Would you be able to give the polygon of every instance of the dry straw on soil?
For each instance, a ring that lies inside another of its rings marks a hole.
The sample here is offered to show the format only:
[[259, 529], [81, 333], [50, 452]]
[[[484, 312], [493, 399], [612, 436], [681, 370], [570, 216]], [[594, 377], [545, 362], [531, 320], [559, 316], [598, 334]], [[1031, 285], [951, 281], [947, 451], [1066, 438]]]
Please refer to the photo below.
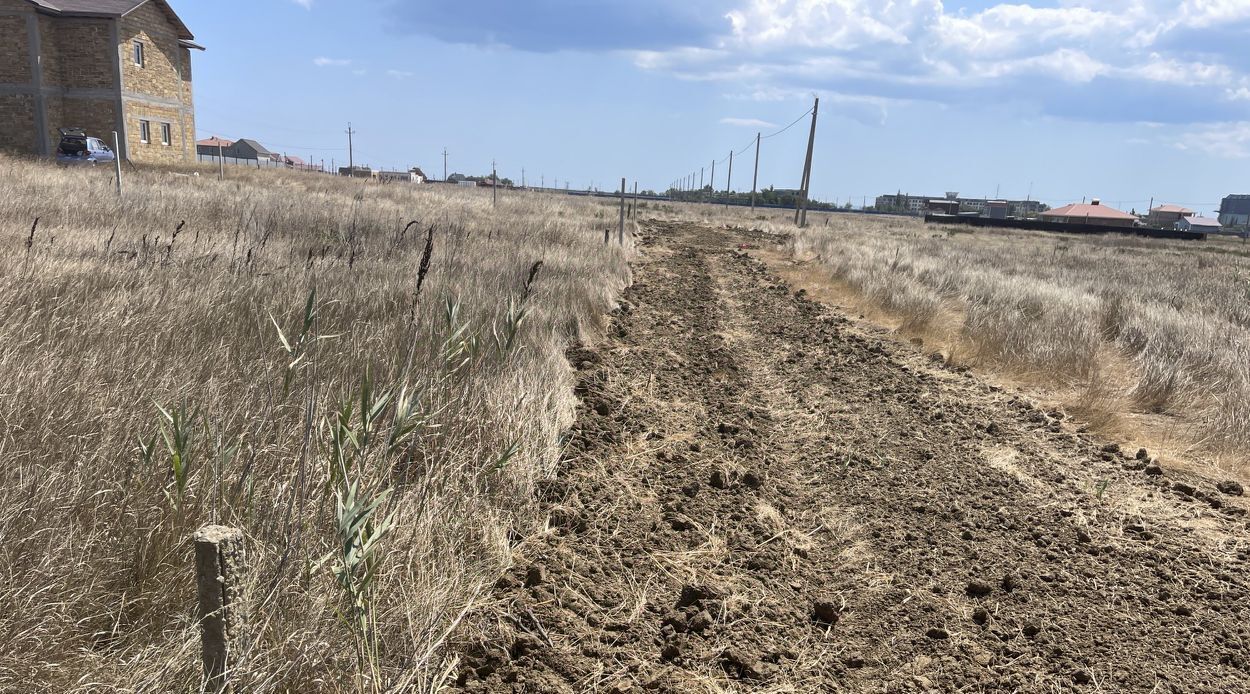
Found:
[[[564, 347], [600, 319], [629, 278], [624, 252], [601, 242], [615, 210], [575, 199], [509, 194], [492, 210], [489, 196], [471, 191], [372, 185], [320, 176], [234, 171], [226, 182], [169, 173], [133, 174], [120, 202], [105, 174], [0, 158], [0, 576], [0, 691], [197, 691], [200, 683], [190, 533], [209, 521], [243, 528], [248, 535], [250, 631], [234, 680], [244, 692], [433, 689], [444, 666], [438, 648], [446, 632], [507, 561], [510, 527], [525, 527], [534, 481], [550, 471], [575, 405]], [[432, 237], [428, 276], [418, 277]], [[361, 520], [354, 534], [338, 527]]]
[[792, 258], [822, 274], [849, 303], [942, 350], [950, 360], [984, 368], [1045, 392], [1112, 434], [1117, 429], [1163, 443], [1180, 453], [1194, 453], [1244, 475], [1250, 444], [1250, 248], [1237, 240], [1214, 238], [1205, 242], [1162, 241], [1123, 236], [1085, 236], [933, 226], [909, 218], [845, 214], [817, 215], [806, 230], [795, 233], [791, 212], [761, 210], [752, 218], [747, 209], [707, 206], [668, 206], [668, 214], [715, 224], [745, 226], [787, 236]]

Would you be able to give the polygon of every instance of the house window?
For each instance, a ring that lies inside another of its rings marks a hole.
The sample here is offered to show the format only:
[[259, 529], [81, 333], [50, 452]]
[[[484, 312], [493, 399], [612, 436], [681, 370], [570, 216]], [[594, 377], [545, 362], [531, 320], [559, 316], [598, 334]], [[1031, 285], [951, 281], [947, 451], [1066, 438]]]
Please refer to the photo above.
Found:
[[151, 123], [147, 120], [139, 120], [140, 128], [140, 135], [141, 143], [147, 144], [151, 142]]
[[143, 67], [145, 64], [144, 49], [144, 44], [140, 41], [135, 41], [133, 45], [133, 59], [136, 66]]
[[171, 123], [161, 123], [161, 140], [162, 144], [168, 146], [172, 144], [171, 127]]

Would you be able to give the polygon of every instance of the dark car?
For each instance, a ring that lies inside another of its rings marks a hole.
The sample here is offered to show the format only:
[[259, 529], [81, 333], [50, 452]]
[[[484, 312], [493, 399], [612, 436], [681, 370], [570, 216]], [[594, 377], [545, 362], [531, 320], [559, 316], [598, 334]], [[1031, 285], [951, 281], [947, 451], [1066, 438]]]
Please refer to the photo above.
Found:
[[81, 128], [61, 128], [60, 132], [62, 136], [57, 151], [57, 160], [58, 164], [75, 165], [95, 165], [99, 163], [113, 163], [116, 158], [115, 154], [104, 142], [97, 138], [87, 136]]

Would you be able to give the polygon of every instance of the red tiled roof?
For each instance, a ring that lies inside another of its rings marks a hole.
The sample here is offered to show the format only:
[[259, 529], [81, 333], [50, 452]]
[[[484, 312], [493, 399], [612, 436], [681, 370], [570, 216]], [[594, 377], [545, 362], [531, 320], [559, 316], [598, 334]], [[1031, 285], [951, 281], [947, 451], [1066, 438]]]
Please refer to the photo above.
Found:
[[1218, 228], [1222, 226], [1217, 219], [1198, 216], [1186, 218], [1187, 223], [1191, 226]]
[[1194, 211], [1177, 205], [1165, 204], [1152, 209], [1151, 212], [1168, 213], [1177, 213], [1185, 215], [1190, 215], [1194, 214]]
[[1056, 217], [1061, 218], [1086, 219], [1136, 220], [1137, 218], [1133, 215], [1102, 204], [1094, 204], [1074, 203], [1069, 205], [1041, 213], [1043, 217]]
[[219, 146], [223, 147], [231, 147], [234, 143], [233, 141], [214, 136], [204, 140], [200, 140], [196, 142], [197, 145], [215, 147]]

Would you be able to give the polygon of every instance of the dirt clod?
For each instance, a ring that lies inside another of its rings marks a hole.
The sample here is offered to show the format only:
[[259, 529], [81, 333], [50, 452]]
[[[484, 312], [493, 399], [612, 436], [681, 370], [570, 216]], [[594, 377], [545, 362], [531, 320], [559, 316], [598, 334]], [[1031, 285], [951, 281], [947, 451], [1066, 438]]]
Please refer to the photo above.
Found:
[[541, 565], [532, 565], [527, 569], [525, 581], [525, 587], [530, 588], [535, 587], [543, 584], [547, 582], [547, 571], [545, 566]]
[[944, 640], [949, 638], [950, 634], [946, 629], [938, 627], [934, 627], [927, 630], [926, 635], [928, 638], [936, 640]]
[[1242, 496], [1244, 492], [1243, 486], [1238, 482], [1230, 480], [1218, 482], [1217, 487], [1218, 491], [1227, 495], [1234, 496]]
[[990, 584], [977, 580], [973, 580], [968, 583], [965, 589], [966, 593], [971, 597], [984, 597], [989, 595], [993, 592], [993, 588]]
[[819, 624], [828, 625], [836, 625], [840, 618], [841, 608], [831, 600], [821, 600], [814, 603], [812, 610], [813, 620]]
[[1163, 475], [1163, 469], [1157, 462], [1153, 462], [1145, 466], [1143, 472], [1149, 476], [1159, 476]]

